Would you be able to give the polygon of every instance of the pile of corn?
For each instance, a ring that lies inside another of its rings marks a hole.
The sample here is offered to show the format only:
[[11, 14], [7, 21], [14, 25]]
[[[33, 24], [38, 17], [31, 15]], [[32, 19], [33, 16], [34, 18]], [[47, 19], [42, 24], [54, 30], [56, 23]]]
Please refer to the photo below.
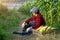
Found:
[[56, 29], [56, 28], [49, 26], [40, 26], [37, 30], [36, 28], [37, 31], [42, 32], [46, 32], [51, 30]]

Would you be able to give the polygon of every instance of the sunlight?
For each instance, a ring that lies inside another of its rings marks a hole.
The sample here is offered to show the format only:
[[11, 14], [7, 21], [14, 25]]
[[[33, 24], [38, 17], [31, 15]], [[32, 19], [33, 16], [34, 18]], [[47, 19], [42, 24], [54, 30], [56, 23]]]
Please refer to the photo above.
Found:
[[2, 3], [1, 0], [0, 1], [0, 5]]
[[5, 6], [8, 4], [4, 2], [3, 2], [0, 0], [0, 4], [4, 5]]

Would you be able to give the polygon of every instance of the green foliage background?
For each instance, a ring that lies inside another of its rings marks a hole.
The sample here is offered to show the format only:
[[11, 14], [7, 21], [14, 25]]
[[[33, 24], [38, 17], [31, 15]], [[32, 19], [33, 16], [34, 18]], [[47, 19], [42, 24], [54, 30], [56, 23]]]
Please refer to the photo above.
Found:
[[8, 11], [7, 7], [0, 4], [0, 40], [11, 40], [12, 36], [13, 38], [13, 33], [11, 33], [15, 30], [16, 30], [17, 25], [18, 27], [19, 17], [12, 11]]
[[[30, 9], [34, 7], [38, 7], [40, 11], [40, 12], [43, 16], [46, 22], [46, 25], [49, 26], [55, 27], [59, 29], [60, 31], [60, 0], [31, 0], [33, 1], [28, 2], [30, 1], [26, 2], [24, 2], [21, 7], [20, 7], [18, 11], [22, 13], [22, 18], [23, 20], [32, 16], [31, 12], [30, 14]], [[7, 7], [0, 4], [0, 40], [7, 40], [11, 38], [12, 36], [13, 38], [13, 36], [12, 32], [17, 29], [15, 28], [17, 27], [19, 22], [19, 18], [13, 10], [11, 11], [7, 9]]]
[[24, 3], [22, 7], [19, 7], [21, 8], [17, 11], [22, 12], [23, 15], [26, 15], [26, 17], [29, 16], [31, 16], [30, 9], [34, 7], [38, 7], [40, 11], [41, 15], [42, 14], [46, 21], [46, 25], [58, 28], [60, 31], [60, 0], [34, 0], [30, 2], [29, 1]]

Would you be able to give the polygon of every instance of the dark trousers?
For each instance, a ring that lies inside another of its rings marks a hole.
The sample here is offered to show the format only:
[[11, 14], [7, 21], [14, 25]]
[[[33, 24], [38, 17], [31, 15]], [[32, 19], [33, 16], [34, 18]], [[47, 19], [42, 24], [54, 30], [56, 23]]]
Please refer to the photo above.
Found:
[[30, 27], [33, 27], [34, 26], [34, 22], [32, 21], [31, 21], [26, 25], [24, 26], [23, 30], [25, 30]]

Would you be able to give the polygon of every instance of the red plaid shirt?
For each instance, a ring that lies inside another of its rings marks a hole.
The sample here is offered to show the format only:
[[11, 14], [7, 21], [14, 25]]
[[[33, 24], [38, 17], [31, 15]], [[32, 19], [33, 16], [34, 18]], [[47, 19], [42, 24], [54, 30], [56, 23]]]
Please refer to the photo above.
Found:
[[25, 21], [27, 23], [31, 22], [29, 21], [34, 21], [34, 26], [31, 28], [36, 29], [42, 25], [44, 25], [42, 26], [46, 25], [45, 21], [42, 15], [40, 14], [36, 15], [38, 16], [34, 16]]

